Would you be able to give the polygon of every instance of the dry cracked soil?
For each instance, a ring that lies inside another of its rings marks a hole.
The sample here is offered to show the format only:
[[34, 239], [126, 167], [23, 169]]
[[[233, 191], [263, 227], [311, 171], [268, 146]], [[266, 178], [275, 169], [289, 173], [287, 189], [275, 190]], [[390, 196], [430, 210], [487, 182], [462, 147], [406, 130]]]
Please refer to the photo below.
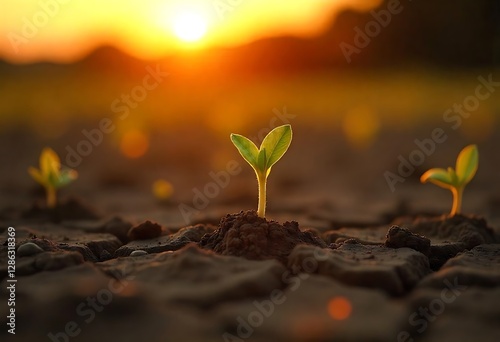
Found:
[[[4, 218], [0, 238], [0, 275], [5, 285], [7, 278], [8, 224], [15, 227], [16, 245], [16, 341], [287, 341], [499, 341], [500, 296], [500, 240], [498, 234], [483, 218], [471, 216], [437, 216], [399, 217], [379, 225], [342, 226], [330, 219], [328, 215], [303, 218], [304, 225], [295, 221], [279, 222], [258, 217], [254, 210], [221, 216], [218, 224], [213, 218], [183, 227], [167, 227], [151, 221], [131, 222], [120, 216], [101, 217], [76, 199], [61, 203], [65, 216], [37, 205]], [[1, 305], [0, 312], [3, 322], [9, 314], [9, 306]], [[9, 290], [2, 285], [0, 298], [8, 298]], [[2, 339], [11, 338], [3, 324]]]

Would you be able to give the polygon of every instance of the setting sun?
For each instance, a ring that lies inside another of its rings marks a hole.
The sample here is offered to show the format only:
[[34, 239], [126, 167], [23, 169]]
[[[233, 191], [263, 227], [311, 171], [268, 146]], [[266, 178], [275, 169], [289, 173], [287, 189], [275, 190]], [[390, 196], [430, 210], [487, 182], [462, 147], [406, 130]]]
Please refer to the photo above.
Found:
[[46, 0], [3, 0], [0, 15], [0, 33], [5, 39], [0, 40], [0, 58], [19, 63], [26, 63], [40, 60], [68, 62], [80, 59], [98, 47], [104, 45], [112, 45], [135, 57], [143, 59], [160, 58], [182, 51], [186, 48], [235, 47], [268, 37], [288, 35], [306, 37], [320, 34], [332, 21], [333, 15], [343, 8], [371, 8], [377, 0], [296, 0], [292, 2], [284, 0], [269, 1], [261, 0], [244, 1], [228, 0], [109, 0], [105, 2], [94, 0], [80, 1]]
[[192, 11], [185, 11], [179, 13], [174, 16], [173, 21], [173, 30], [176, 36], [181, 40], [187, 42], [194, 42], [198, 41], [206, 35], [207, 29], [207, 22], [205, 18], [199, 13]]

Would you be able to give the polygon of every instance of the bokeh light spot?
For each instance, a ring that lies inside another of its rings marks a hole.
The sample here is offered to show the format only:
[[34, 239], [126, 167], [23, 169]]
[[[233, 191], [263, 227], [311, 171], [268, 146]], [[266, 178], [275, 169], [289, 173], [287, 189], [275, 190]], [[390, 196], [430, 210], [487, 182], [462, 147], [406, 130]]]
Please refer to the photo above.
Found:
[[161, 179], [154, 181], [152, 188], [153, 193], [156, 198], [160, 200], [165, 200], [169, 199], [172, 195], [174, 190], [173, 191], [173, 187], [171, 183], [165, 180]]
[[149, 138], [144, 132], [137, 130], [128, 130], [123, 136], [121, 140], [120, 147], [122, 154], [129, 158], [138, 158], [144, 155], [148, 151], [149, 147]]
[[338, 296], [334, 298], [329, 301], [328, 306], [328, 311], [330, 316], [335, 320], [344, 320], [350, 317], [352, 311], [352, 307], [351, 303], [347, 298]]

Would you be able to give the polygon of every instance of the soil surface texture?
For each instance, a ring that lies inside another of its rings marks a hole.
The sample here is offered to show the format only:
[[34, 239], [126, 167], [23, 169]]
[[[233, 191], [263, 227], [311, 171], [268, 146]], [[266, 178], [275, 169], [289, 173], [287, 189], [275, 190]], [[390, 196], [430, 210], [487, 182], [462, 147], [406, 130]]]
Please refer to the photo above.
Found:
[[[374, 226], [331, 229], [325, 227], [301, 229], [296, 221], [279, 222], [258, 217], [254, 210], [224, 215], [217, 226], [210, 223], [171, 228], [149, 221], [134, 223], [119, 217], [102, 218], [77, 207], [88, 208], [84, 203], [73, 202], [74, 215], [62, 221], [46, 215], [20, 216], [14, 220], [16, 228], [16, 341], [107, 341], [111, 340], [186, 341], [403, 341], [407, 338], [422, 341], [440, 341], [444, 340], [471, 341], [480, 333], [481, 341], [495, 341], [500, 332], [497, 322], [500, 312], [496, 303], [500, 301], [500, 242], [495, 232], [484, 219], [473, 216], [398, 218], [391, 223]], [[0, 239], [4, 242], [0, 248], [1, 278], [7, 280], [8, 229], [2, 228]], [[8, 306], [2, 306], [0, 312], [5, 318], [10, 314]], [[7, 299], [8, 289], [4, 286], [0, 292]], [[5, 328], [0, 334], [2, 340], [8, 336]]]

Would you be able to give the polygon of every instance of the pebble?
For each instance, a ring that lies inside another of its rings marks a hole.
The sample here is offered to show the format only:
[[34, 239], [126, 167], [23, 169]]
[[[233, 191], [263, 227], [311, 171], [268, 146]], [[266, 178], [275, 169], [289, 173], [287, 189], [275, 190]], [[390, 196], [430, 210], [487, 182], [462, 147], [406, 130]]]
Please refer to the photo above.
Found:
[[132, 252], [131, 251], [130, 256], [134, 257], [146, 255], [149, 253], [143, 250], [136, 250]]
[[17, 256], [22, 257], [34, 255], [40, 253], [42, 253], [44, 250], [36, 244], [31, 242], [27, 242], [19, 246], [17, 252]]

